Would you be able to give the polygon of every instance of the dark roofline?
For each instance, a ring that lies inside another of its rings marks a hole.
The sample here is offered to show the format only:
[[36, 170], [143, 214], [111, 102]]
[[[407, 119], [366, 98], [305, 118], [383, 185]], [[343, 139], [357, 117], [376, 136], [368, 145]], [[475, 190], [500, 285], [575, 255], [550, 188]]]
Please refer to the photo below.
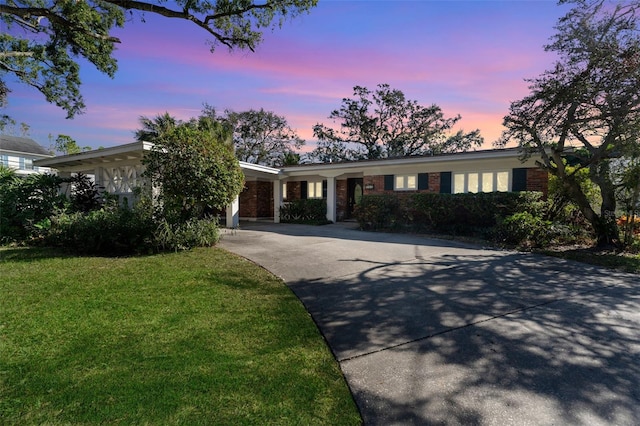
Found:
[[21, 154], [31, 154], [39, 156], [49, 157], [53, 156], [50, 152], [40, 145], [34, 140], [30, 138], [7, 135], [0, 135], [0, 149], [4, 151], [9, 151]]
[[339, 168], [344, 167], [348, 168], [379, 163], [382, 164], [398, 164], [427, 162], [441, 160], [453, 160], [474, 157], [488, 157], [492, 155], [501, 156], [517, 156], [522, 151], [518, 147], [514, 148], [498, 148], [483, 150], [479, 150], [429, 155], [420, 155], [401, 157], [393, 157], [377, 159], [369, 159], [346, 161], [327, 163], [311, 163], [280, 167], [284, 171], [298, 170], [306, 168], [314, 169], [315, 168]]

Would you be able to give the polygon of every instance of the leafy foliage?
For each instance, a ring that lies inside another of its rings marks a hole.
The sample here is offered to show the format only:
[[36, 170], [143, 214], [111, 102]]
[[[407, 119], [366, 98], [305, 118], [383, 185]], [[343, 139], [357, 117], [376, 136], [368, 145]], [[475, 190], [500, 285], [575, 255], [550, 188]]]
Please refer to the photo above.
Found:
[[[615, 223], [616, 202], [614, 181], [611, 174], [612, 160], [635, 150], [640, 132], [640, 35], [638, 31], [638, 10], [640, 3], [636, 0], [613, 5], [603, 0], [574, 0], [575, 6], [558, 22], [556, 35], [545, 49], [556, 54], [558, 58], [554, 68], [529, 81], [531, 94], [511, 105], [509, 114], [503, 119], [506, 130], [501, 139], [502, 145], [513, 139], [528, 153], [537, 152], [542, 158], [543, 166], [559, 179], [561, 185], [596, 231], [599, 245], [619, 243], [618, 229]], [[591, 203], [581, 184], [579, 174], [582, 169], [588, 170], [589, 179], [599, 188], [601, 204], [599, 209]]]
[[319, 139], [318, 148], [309, 156], [312, 160], [324, 162], [363, 159], [371, 159], [457, 152], [466, 150], [482, 144], [483, 140], [478, 130], [467, 133], [460, 131], [450, 136], [449, 133], [462, 117], [446, 118], [440, 107], [434, 104], [427, 107], [421, 105], [416, 101], [407, 99], [402, 91], [390, 88], [389, 84], [380, 84], [375, 91], [359, 86], [354, 87], [354, 99], [344, 98], [340, 108], [331, 112], [329, 118], [340, 123], [340, 128], [336, 129], [320, 124], [314, 125], [314, 136]]
[[153, 121], [146, 118], [141, 119], [144, 128], [137, 132], [137, 140], [146, 140], [154, 143], [153, 149], [145, 156], [144, 163], [146, 167], [145, 174], [158, 188], [158, 202], [162, 209], [161, 214], [169, 223], [173, 224], [187, 221], [194, 218], [199, 219], [229, 204], [241, 191], [243, 187], [244, 177], [233, 151], [230, 129], [219, 122], [205, 115], [187, 122], [179, 122], [166, 114]]
[[282, 223], [295, 223], [318, 224], [323, 224], [328, 223], [326, 217], [327, 211], [326, 200], [320, 199], [298, 199], [286, 203], [280, 207], [280, 217]]
[[301, 148], [305, 143], [287, 123], [286, 118], [269, 111], [254, 109], [238, 113], [228, 110], [222, 119], [228, 121], [233, 127], [233, 141], [237, 158], [241, 161], [273, 167], [280, 167], [291, 161], [295, 150]]
[[219, 240], [219, 230], [217, 218], [205, 218], [203, 219], [190, 219], [183, 223], [171, 224], [164, 220], [160, 221], [154, 235], [154, 243], [160, 251], [172, 250], [170, 251], [186, 250], [195, 247], [213, 247]]
[[35, 230], [34, 226], [49, 218], [56, 209], [63, 208], [67, 198], [59, 194], [59, 189], [63, 179], [57, 176], [48, 174], [33, 174], [23, 177], [18, 177], [14, 172], [4, 168], [0, 168], [0, 219], [0, 242], [4, 243], [26, 239]]
[[[92, 147], [86, 146], [81, 148], [74, 139], [67, 135], [59, 134], [56, 138], [54, 144], [53, 142], [52, 150], [63, 155], [77, 154], [81, 152], [90, 150]], [[53, 138], [53, 135], [49, 135], [50, 142]]]
[[[10, 91], [5, 75], [37, 89], [51, 102], [65, 110], [70, 118], [81, 112], [86, 107], [80, 92], [80, 66], [78, 58], [83, 58], [102, 72], [113, 78], [117, 69], [117, 63], [113, 55], [115, 45], [121, 41], [111, 34], [115, 28], [124, 27], [127, 15], [144, 20], [145, 14], [156, 14], [167, 18], [182, 19], [195, 25], [212, 36], [211, 49], [220, 44], [232, 48], [253, 50], [261, 41], [263, 29], [279, 26], [288, 18], [304, 13], [317, 4], [317, 0], [277, 0], [265, 2], [255, 2], [247, 0], [179, 0], [172, 2], [157, 0], [144, 1], [120, 0], [55, 1], [51, 0], [11, 0], [0, 3], [0, 18], [4, 28], [0, 36], [0, 107], [6, 103]], [[0, 116], [0, 123], [7, 119]]]
[[487, 229], [497, 224], [499, 220], [519, 211], [540, 211], [540, 193], [523, 192], [519, 193], [497, 193], [438, 194], [434, 193], [367, 195], [363, 196], [360, 203], [356, 208], [355, 215], [362, 229], [399, 229], [470, 234], [476, 233], [478, 230]]
[[154, 250], [154, 233], [156, 226], [151, 216], [147, 211], [140, 209], [129, 209], [126, 205], [122, 206], [116, 203], [111, 203], [98, 209], [85, 212], [80, 211], [75, 213], [61, 212], [51, 217], [50, 228], [41, 242], [47, 246], [60, 247], [76, 253], [85, 254], [116, 255], [123, 255], [148, 252]]

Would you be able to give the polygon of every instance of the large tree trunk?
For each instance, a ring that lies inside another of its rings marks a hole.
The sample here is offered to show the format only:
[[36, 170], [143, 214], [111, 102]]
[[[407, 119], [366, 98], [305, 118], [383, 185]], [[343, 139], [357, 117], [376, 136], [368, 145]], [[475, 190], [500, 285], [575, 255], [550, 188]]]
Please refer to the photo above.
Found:
[[619, 230], [616, 221], [616, 202], [615, 187], [610, 176], [610, 166], [609, 161], [603, 161], [590, 167], [590, 175], [591, 179], [599, 188], [601, 193], [602, 201], [598, 227], [594, 226], [598, 240], [598, 246], [614, 246], [619, 247], [621, 243], [619, 234]]
[[603, 201], [600, 216], [594, 210], [579, 184], [573, 179], [565, 179], [563, 184], [573, 200], [575, 201], [583, 215], [591, 224], [594, 230], [598, 247], [617, 246], [620, 244], [619, 233], [615, 218], [615, 194], [606, 190], [606, 185], [603, 186], [599, 185], [602, 192]]

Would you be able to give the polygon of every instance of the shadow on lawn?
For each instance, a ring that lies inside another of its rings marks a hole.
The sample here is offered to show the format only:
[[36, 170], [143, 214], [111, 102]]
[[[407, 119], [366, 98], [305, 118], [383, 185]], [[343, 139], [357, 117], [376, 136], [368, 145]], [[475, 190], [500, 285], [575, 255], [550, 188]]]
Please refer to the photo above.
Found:
[[[316, 321], [341, 365], [363, 414], [365, 424], [472, 424], [533, 422], [540, 424], [638, 424], [640, 419], [640, 280], [636, 276], [604, 271], [595, 267], [530, 254], [497, 253], [486, 255], [443, 255], [426, 262], [420, 259], [400, 264], [373, 263], [359, 275], [333, 280], [319, 279], [289, 284]], [[343, 259], [348, 263], [362, 259]]]
[[59, 249], [38, 247], [0, 247], [0, 262], [4, 261], [19, 262], [30, 262], [44, 259], [73, 257], [77, 256]]

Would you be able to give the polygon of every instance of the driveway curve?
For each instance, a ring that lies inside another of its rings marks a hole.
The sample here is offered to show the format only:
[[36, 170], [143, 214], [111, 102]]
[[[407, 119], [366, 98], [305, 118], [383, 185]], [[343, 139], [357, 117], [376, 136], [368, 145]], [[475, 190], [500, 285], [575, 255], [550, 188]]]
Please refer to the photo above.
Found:
[[640, 281], [639, 276], [614, 272], [583, 264], [531, 254], [489, 249], [459, 243], [407, 235], [362, 232], [339, 223], [320, 227], [284, 224], [248, 224], [236, 232], [224, 234], [220, 246], [256, 262], [283, 279], [304, 304], [325, 337], [346, 378], [366, 425], [414, 424], [517, 425], [636, 425], [640, 424]]

